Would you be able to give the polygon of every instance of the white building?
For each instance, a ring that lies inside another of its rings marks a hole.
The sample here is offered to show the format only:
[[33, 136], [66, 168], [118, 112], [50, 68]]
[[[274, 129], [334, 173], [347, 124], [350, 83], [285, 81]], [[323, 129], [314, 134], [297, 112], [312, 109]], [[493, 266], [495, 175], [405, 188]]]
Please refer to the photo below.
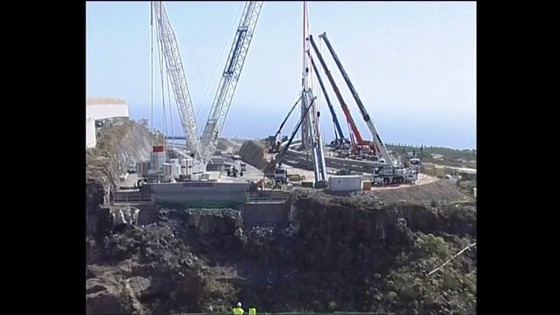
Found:
[[98, 120], [110, 118], [121, 117], [129, 118], [129, 111], [127, 102], [125, 100], [114, 97], [101, 97], [95, 96], [93, 97], [88, 97], [86, 101], [86, 148], [94, 148], [96, 145], [96, 134], [95, 121]]
[[87, 149], [96, 147], [96, 136], [95, 119], [92, 117], [88, 117], [90, 118], [86, 118], [86, 147]]
[[93, 97], [88, 97], [86, 101], [86, 117], [92, 117], [96, 120], [117, 117], [129, 117], [129, 111], [127, 102], [125, 100], [114, 97], [99, 97], [95, 96]]

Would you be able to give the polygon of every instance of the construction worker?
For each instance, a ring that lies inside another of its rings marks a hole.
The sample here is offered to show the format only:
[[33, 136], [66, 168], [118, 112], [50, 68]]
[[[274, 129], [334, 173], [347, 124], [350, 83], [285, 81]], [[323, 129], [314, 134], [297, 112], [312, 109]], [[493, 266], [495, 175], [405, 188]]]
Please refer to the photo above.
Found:
[[251, 306], [248, 310], [248, 315], [256, 315], [256, 308], [253, 306]]
[[243, 310], [241, 302], [238, 302], [236, 307], [234, 308], [233, 309], [233, 315], [243, 315], [244, 313], [244, 308]]

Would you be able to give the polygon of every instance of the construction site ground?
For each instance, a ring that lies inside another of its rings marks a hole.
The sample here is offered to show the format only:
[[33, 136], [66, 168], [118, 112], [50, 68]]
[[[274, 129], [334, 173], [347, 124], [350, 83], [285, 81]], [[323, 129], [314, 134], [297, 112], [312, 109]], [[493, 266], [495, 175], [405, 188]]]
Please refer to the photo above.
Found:
[[[438, 177], [431, 176], [424, 174], [419, 174], [418, 179], [414, 185], [409, 185], [405, 184], [401, 185], [379, 186], [372, 186], [371, 189], [373, 191], [381, 190], [400, 189], [408, 188], [420, 185], [424, 185], [438, 181]], [[285, 164], [281, 166], [287, 170], [288, 176], [297, 174], [304, 177], [303, 182], [314, 182], [314, 171], [299, 168]], [[331, 168], [327, 167], [327, 179], [339, 169]], [[269, 153], [265, 153], [265, 158], [270, 161], [273, 155], [274, 154]]]
[[[365, 199], [380, 200], [384, 202], [397, 202], [401, 201], [412, 202], [424, 201], [429, 203], [433, 200], [448, 201], [471, 201], [472, 198], [458, 190], [453, 180], [441, 179], [423, 174], [419, 174], [418, 182], [414, 185], [409, 185], [405, 184], [396, 186], [374, 186], [368, 191], [362, 191], [354, 193]], [[247, 163], [247, 170], [243, 176], [234, 177], [225, 175], [225, 173], [221, 174], [220, 182], [243, 182], [250, 181], [257, 182], [263, 178], [263, 172], [255, 167]], [[292, 182], [296, 185], [301, 184], [302, 181], [313, 182], [314, 178], [313, 171], [298, 168], [284, 164], [283, 167], [287, 169], [288, 175], [296, 175], [305, 176], [303, 180], [298, 182]], [[319, 190], [318, 194], [323, 194], [322, 198], [329, 198], [332, 196]]]
[[[459, 191], [455, 187], [451, 180], [441, 180], [436, 177], [423, 174], [419, 174], [418, 179], [414, 185], [402, 184], [404, 185], [376, 186], [372, 186], [370, 190], [361, 192], [366, 198], [373, 193], [377, 196], [393, 200], [407, 200], [411, 201], [421, 199], [463, 200], [463, 196], [458, 195]], [[241, 177], [238, 172], [237, 177], [227, 176], [227, 172], [221, 172], [219, 181], [229, 183], [257, 182], [263, 179], [264, 173], [257, 167], [242, 161], [234, 161], [246, 164], [246, 169]], [[295, 175], [299, 175], [302, 181], [292, 181], [292, 185], [299, 186], [303, 182], [314, 182], [314, 172], [310, 170], [298, 168], [287, 164], [281, 164], [287, 170], [288, 176]], [[241, 146], [242, 142], [234, 142], [230, 139], [224, 139], [219, 143], [224, 152], [233, 152], [238, 151]], [[137, 174], [129, 174], [125, 181], [119, 182], [122, 188], [126, 187], [133, 188], [138, 178]], [[327, 178], [338, 170], [334, 168], [327, 168]], [[265, 159], [270, 160], [273, 155], [264, 151]]]

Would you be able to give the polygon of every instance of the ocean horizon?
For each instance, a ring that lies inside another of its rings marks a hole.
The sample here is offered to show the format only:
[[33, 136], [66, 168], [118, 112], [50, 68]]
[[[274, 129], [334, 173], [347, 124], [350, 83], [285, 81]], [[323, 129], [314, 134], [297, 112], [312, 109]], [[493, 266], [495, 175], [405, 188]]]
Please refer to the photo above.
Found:
[[[433, 146], [457, 149], [476, 149], [476, 118], [474, 122], [460, 119], [463, 117], [440, 117], [444, 115], [415, 115], [414, 119], [407, 117], [405, 113], [390, 113], [380, 114], [373, 119], [382, 139], [385, 143], [419, 146]], [[220, 136], [226, 138], [255, 139], [265, 138], [275, 133], [288, 112], [289, 108], [284, 111], [278, 110], [269, 110], [265, 113], [254, 110], [230, 110], [222, 132]], [[167, 135], [184, 136], [178, 115], [174, 108], [174, 114], [170, 120], [168, 112], [165, 129], [161, 108], [154, 109], [154, 123], [149, 125]], [[329, 142], [335, 138], [334, 125], [330, 114], [327, 110], [320, 115], [322, 140]], [[130, 118], [136, 121], [151, 118], [151, 110], [147, 107], [134, 107], [129, 105]], [[353, 113], [353, 117], [364, 139], [371, 138], [371, 134], [365, 123], [360, 116]], [[283, 127], [282, 134], [289, 136], [292, 132], [297, 122], [297, 108]], [[200, 135], [203, 129], [207, 113], [199, 113], [197, 120], [197, 127]], [[336, 113], [346, 138], [348, 136], [348, 130], [343, 114]]]

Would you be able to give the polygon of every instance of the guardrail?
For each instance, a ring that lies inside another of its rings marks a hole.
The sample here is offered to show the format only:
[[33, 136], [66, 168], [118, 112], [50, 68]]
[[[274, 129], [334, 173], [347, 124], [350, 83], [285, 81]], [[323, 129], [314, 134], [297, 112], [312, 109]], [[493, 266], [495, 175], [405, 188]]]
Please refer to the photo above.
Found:
[[115, 196], [113, 196], [110, 198], [110, 202], [112, 203], [119, 202], [152, 202], [155, 200], [151, 197], [147, 197], [139, 196], [141, 197], [134, 196], [130, 197], [126, 196], [118, 198], [115, 198]]
[[251, 202], [283, 202], [287, 200], [287, 198], [250, 198], [246, 201]]
[[135, 198], [131, 198], [129, 199], [114, 199], [110, 201], [113, 203], [131, 202], [151, 202], [155, 200], [151, 199], [147, 199]]

